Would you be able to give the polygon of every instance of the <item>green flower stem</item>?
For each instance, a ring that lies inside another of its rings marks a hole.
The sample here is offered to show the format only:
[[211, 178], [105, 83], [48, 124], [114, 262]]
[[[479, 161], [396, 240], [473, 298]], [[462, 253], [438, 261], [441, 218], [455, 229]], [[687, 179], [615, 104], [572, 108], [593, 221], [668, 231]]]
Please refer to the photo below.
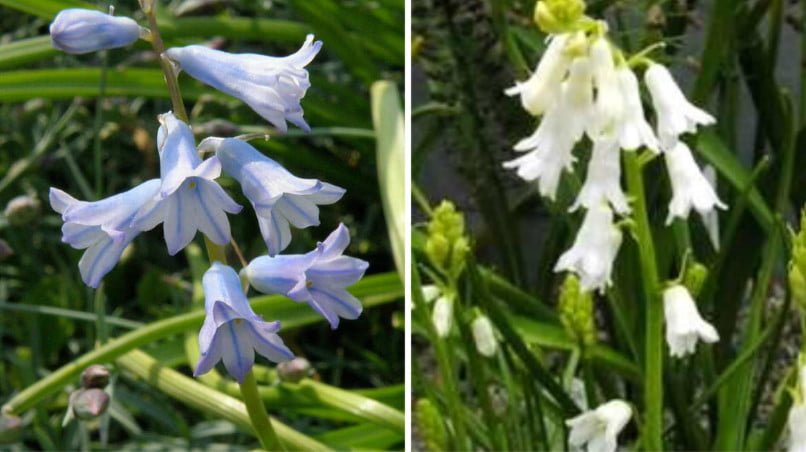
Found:
[[[136, 348], [176, 334], [200, 328], [205, 315], [204, 309], [190, 312], [150, 323], [111, 340], [104, 345], [79, 357], [38, 381], [16, 395], [2, 407], [2, 413], [20, 414], [31, 408], [48, 396], [56, 393], [75, 379], [83, 369], [92, 364], [109, 362]], [[250, 303], [258, 314], [272, 314], [283, 321], [284, 330], [287, 330], [322, 321], [320, 316], [303, 305], [298, 304], [279, 296], [263, 296], [251, 298]], [[349, 289], [352, 294], [362, 299], [365, 308], [369, 308], [399, 299], [404, 294], [397, 273], [385, 273], [366, 277]]]
[[259, 439], [263, 448], [269, 451], [273, 451], [277, 450], [281, 451], [286, 450], [280, 442], [269, 418], [265, 405], [258, 392], [257, 384], [251, 368], [239, 386], [253, 428]]
[[439, 338], [428, 314], [430, 310], [423, 297], [419, 274], [414, 257], [411, 256], [411, 295], [414, 308], [413, 313], [419, 317], [418, 321], [425, 329], [435, 350], [442, 383], [444, 399], [447, 406], [447, 414], [451, 417], [448, 421], [453, 429], [453, 440], [452, 449], [461, 450], [466, 450], [469, 444], [464, 420], [461, 415], [465, 409], [461, 400], [456, 383], [451, 357], [447, 349], [445, 341]]
[[[185, 376], [178, 372], [163, 366], [148, 354], [138, 350], [134, 350], [119, 358], [117, 362], [122, 369], [144, 380], [166, 394], [190, 406], [206, 412], [212, 413], [245, 429], [251, 428], [250, 416], [247, 412], [248, 407], [238, 400], [207, 387], [191, 378]], [[330, 450], [326, 446], [311, 438], [275, 420], [271, 420], [278, 437], [293, 450], [319, 451], [324, 450]]]
[[645, 357], [644, 394], [645, 414], [643, 436], [643, 444], [647, 450], [661, 451], [663, 446], [662, 439], [663, 407], [663, 360], [662, 331], [663, 313], [661, 300], [659, 296], [659, 284], [654, 244], [646, 204], [642, 169], [639, 163], [637, 152], [624, 152], [625, 170], [628, 190], [633, 202], [633, 210], [634, 230], [640, 256], [642, 283], [644, 293], [645, 305]]
[[164, 56], [165, 48], [160, 33], [156, 17], [156, 12], [154, 6], [145, 12], [148, 19], [149, 25], [151, 32], [151, 44], [159, 59], [171, 100], [174, 112], [177, 118], [187, 123], [189, 120], [182, 98], [176, 74], [171, 62]]

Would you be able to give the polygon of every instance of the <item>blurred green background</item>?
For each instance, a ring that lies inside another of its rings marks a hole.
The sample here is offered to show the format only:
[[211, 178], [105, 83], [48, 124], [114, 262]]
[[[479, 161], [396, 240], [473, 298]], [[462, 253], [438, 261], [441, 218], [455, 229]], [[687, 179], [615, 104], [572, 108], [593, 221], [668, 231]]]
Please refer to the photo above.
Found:
[[[147, 44], [74, 57], [51, 49], [47, 26], [58, 11], [72, 5], [107, 10], [108, 2], [84, 3], [71, 0], [0, 0], [0, 208], [17, 198], [0, 217], [0, 400], [5, 402], [16, 393], [95, 346], [99, 336], [93, 292], [81, 284], [77, 264], [82, 253], [60, 242], [60, 218], [48, 207], [47, 190], [54, 185], [81, 199], [100, 199], [160, 174], [156, 149], [157, 116], [171, 108], [156, 56]], [[402, 287], [396, 273], [377, 176], [375, 133], [371, 114], [370, 85], [377, 80], [389, 80], [403, 87], [404, 47], [403, 0], [349, 1], [267, 1], [185, 0], [159, 3], [159, 21], [167, 47], [201, 42], [229, 52], [250, 52], [281, 56], [295, 52], [310, 31], [324, 42], [323, 50], [309, 67], [312, 85], [302, 103], [312, 133], [305, 137], [299, 130], [252, 143], [300, 177], [314, 177], [348, 189], [341, 202], [321, 209], [321, 226], [297, 231], [287, 253], [305, 253], [342, 221], [352, 230], [353, 240], [347, 253], [370, 262], [369, 275], [379, 274], [368, 293], [382, 306], [366, 309], [358, 321], [344, 321], [336, 332], [322, 322], [280, 333], [292, 350], [310, 360], [321, 382], [347, 389], [367, 388], [363, 393], [403, 410], [403, 376]], [[217, 443], [253, 447], [256, 440], [229, 422], [185, 406], [133, 375], [116, 371], [111, 421], [105, 428], [111, 447], [182, 447], [215, 448]], [[168, 257], [160, 227], [139, 236], [104, 282], [110, 338], [146, 324], [191, 310], [192, 277], [186, 254]], [[309, 398], [306, 404], [286, 401], [268, 410], [293, 427], [334, 447], [401, 447], [402, 433], [376, 428], [366, 420]], [[268, 124], [241, 102], [202, 85], [184, 75], [179, 80], [197, 141], [209, 135], [225, 136], [268, 131]], [[14, 448], [73, 449], [83, 444], [76, 423], [61, 427], [68, 392], [61, 390], [23, 418], [29, 427]], [[240, 215], [230, 217], [233, 235], [248, 260], [266, 252], [252, 211], [234, 180], [224, 177], [218, 181], [240, 204], [247, 206]], [[164, 364], [190, 375], [181, 334], [143, 348]], [[113, 1], [117, 15], [128, 15], [146, 24], [135, 0]]]

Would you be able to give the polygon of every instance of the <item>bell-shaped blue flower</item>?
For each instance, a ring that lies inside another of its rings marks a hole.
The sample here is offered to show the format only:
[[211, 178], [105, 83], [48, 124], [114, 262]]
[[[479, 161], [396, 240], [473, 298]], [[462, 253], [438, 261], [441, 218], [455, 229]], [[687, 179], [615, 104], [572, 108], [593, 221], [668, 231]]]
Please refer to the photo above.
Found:
[[126, 17], [118, 17], [95, 10], [75, 8], [60, 11], [55, 18], [50, 27], [50, 33], [53, 47], [71, 54], [82, 54], [107, 49], [122, 47], [134, 43], [140, 36], [140, 27], [133, 19]]
[[317, 206], [332, 204], [338, 201], [345, 193], [345, 189], [314, 179], [297, 178], [277, 162], [264, 155], [247, 143], [239, 139], [210, 137], [200, 143], [199, 149], [205, 151], [214, 151], [225, 172], [239, 182], [245, 195], [250, 201], [257, 215], [260, 230], [271, 256], [278, 254], [286, 248], [291, 240], [291, 227], [302, 228], [319, 225], [319, 210]]
[[196, 150], [193, 135], [188, 125], [177, 119], [171, 112], [160, 116], [161, 126], [158, 133], [157, 142], [159, 151], [161, 180], [158, 197], [140, 209], [132, 225], [142, 230], [148, 230], [163, 222], [164, 235], [169, 254], [174, 255], [190, 243], [197, 231], [202, 231], [212, 242], [224, 246], [231, 240], [230, 227], [226, 213], [237, 214], [243, 208], [233, 201], [229, 196], [214, 180], [220, 176], [221, 166], [216, 156], [202, 161]]
[[308, 35], [302, 47], [295, 53], [286, 57], [274, 57], [255, 54], [233, 54], [198, 45], [167, 49], [166, 55], [192, 77], [227, 94], [242, 100], [261, 116], [272, 124], [283, 134], [287, 131], [286, 120], [307, 131], [311, 130], [303, 118], [303, 110], [300, 103], [310, 85], [308, 73], [304, 66], [310, 63], [320, 50], [322, 41], [313, 42], [313, 35]]
[[340, 318], [357, 319], [362, 311], [361, 302], [347, 291], [347, 287], [355, 283], [361, 278], [368, 267], [368, 262], [342, 254], [350, 242], [349, 230], [341, 223], [336, 230], [332, 232], [324, 242], [318, 243], [316, 249], [304, 255], [294, 255], [262, 256], [252, 260], [245, 269], [245, 274], [251, 285], [261, 292], [282, 294], [296, 301], [308, 303], [311, 307], [328, 320], [332, 329], [337, 329]]
[[122, 193], [94, 202], [79, 201], [60, 189], [51, 188], [49, 198], [52, 209], [61, 214], [64, 222], [62, 229], [62, 241], [77, 249], [86, 249], [79, 262], [79, 267], [83, 282], [96, 289], [103, 278], [116, 264], [126, 246], [133, 240], [140, 230], [131, 227], [131, 222], [137, 211], [157, 196], [160, 185], [159, 179], [152, 179]]
[[283, 362], [291, 359], [295, 356], [284, 344], [281, 338], [276, 334], [280, 327], [280, 321], [266, 322], [253, 311], [242, 289], [240, 280], [234, 269], [215, 261], [203, 276], [202, 283], [205, 295], [205, 306], [206, 316], [199, 334], [200, 359], [194, 372], [194, 377], [207, 373], [222, 359], [229, 374], [242, 383], [245, 376], [254, 365], [254, 351], [273, 362]]

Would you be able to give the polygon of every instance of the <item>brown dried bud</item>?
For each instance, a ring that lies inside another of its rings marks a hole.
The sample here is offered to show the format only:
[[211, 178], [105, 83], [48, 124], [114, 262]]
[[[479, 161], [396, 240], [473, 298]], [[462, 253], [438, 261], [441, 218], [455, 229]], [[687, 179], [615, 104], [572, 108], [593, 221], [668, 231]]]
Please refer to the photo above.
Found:
[[88, 367], [81, 373], [81, 381], [82, 387], [86, 389], [93, 388], [103, 388], [108, 384], [110, 376], [109, 370], [103, 365], [96, 364]]
[[88, 389], [83, 389], [73, 392], [70, 397], [70, 405], [76, 418], [83, 420], [90, 420], [96, 418], [105, 412], [109, 404], [109, 395], [101, 389], [93, 388]]
[[311, 375], [312, 371], [312, 367], [310, 363], [307, 359], [301, 357], [297, 357], [291, 360], [279, 363], [277, 367], [277, 374], [279, 379], [284, 382], [295, 383], [299, 382], [302, 379]]

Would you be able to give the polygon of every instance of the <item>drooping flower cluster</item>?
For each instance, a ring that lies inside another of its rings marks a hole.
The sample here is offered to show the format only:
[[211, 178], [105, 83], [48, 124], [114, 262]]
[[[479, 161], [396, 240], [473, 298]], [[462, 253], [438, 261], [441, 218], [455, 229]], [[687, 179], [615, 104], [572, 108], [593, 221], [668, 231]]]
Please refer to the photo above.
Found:
[[[208, 137], [197, 147], [190, 125], [170, 112], [160, 115], [157, 142], [161, 178], [149, 180], [125, 192], [95, 202], [81, 201], [54, 187], [50, 192], [51, 207], [63, 217], [62, 240], [77, 249], [86, 249], [78, 265], [83, 281], [96, 289], [137, 235], [161, 225], [169, 254], [174, 255], [186, 247], [200, 230], [215, 245], [224, 246], [232, 241], [228, 214], [238, 214], [242, 209], [216, 181], [223, 172], [236, 180], [257, 214], [259, 227], [268, 249], [268, 255], [255, 258], [243, 271], [252, 286], [262, 292], [284, 295], [298, 302], [306, 302], [336, 329], [340, 318], [355, 319], [363, 312], [361, 302], [346, 290], [363, 276], [369, 263], [342, 254], [351, 242], [348, 229], [342, 224], [311, 252], [303, 255], [279, 255], [291, 243], [291, 227], [302, 228], [319, 225], [319, 205], [333, 204], [343, 196], [346, 190], [315, 179], [300, 179], [244, 141], [234, 138]], [[306, 68], [323, 44], [309, 35], [298, 53], [282, 58], [251, 54], [237, 55], [195, 46], [167, 50], [166, 56], [196, 79], [241, 99], [283, 133], [287, 130], [286, 120], [308, 131], [300, 102], [310, 84]], [[278, 363], [294, 357], [278, 335], [280, 322], [266, 322], [251, 309], [236, 269], [215, 261], [203, 276], [206, 318], [199, 335], [201, 356], [194, 375], [206, 374], [221, 360], [229, 373], [241, 383], [254, 364], [254, 352]], [[54, 46], [74, 54], [128, 45], [145, 32], [133, 20], [92, 11], [73, 9], [60, 12], [51, 27]], [[209, 151], [215, 155], [202, 158]]]
[[725, 207], [695, 161], [689, 148], [680, 138], [683, 134], [695, 132], [697, 127], [714, 124], [714, 118], [688, 101], [666, 68], [645, 58], [638, 60], [647, 65], [643, 79], [650, 94], [655, 115], [655, 128], [647, 120], [642, 103], [638, 78], [621, 52], [607, 38], [607, 25], [588, 18], [579, 25], [558, 23], [557, 18], [566, 15], [552, 15], [543, 2], [539, 2], [537, 12], [538, 23], [551, 32], [547, 49], [531, 77], [507, 90], [506, 95], [519, 96], [524, 110], [541, 119], [535, 133], [515, 144], [514, 149], [525, 154], [505, 163], [504, 167], [514, 169], [523, 180], [536, 183], [542, 196], [554, 201], [563, 172], [574, 170], [574, 148], [587, 137], [592, 150], [585, 181], [570, 209], [574, 211], [581, 207], [588, 209], [574, 245], [558, 261], [554, 271], [573, 271], [579, 275], [583, 289], [604, 291], [610, 283], [611, 268], [621, 242], [621, 233], [614, 221], [614, 214], [628, 215], [631, 210], [628, 199], [621, 187], [621, 151], [634, 152], [643, 149], [664, 155], [673, 194], [669, 207], [668, 223], [676, 217], [686, 219], [692, 207], [705, 217], [711, 214], [716, 207]]

